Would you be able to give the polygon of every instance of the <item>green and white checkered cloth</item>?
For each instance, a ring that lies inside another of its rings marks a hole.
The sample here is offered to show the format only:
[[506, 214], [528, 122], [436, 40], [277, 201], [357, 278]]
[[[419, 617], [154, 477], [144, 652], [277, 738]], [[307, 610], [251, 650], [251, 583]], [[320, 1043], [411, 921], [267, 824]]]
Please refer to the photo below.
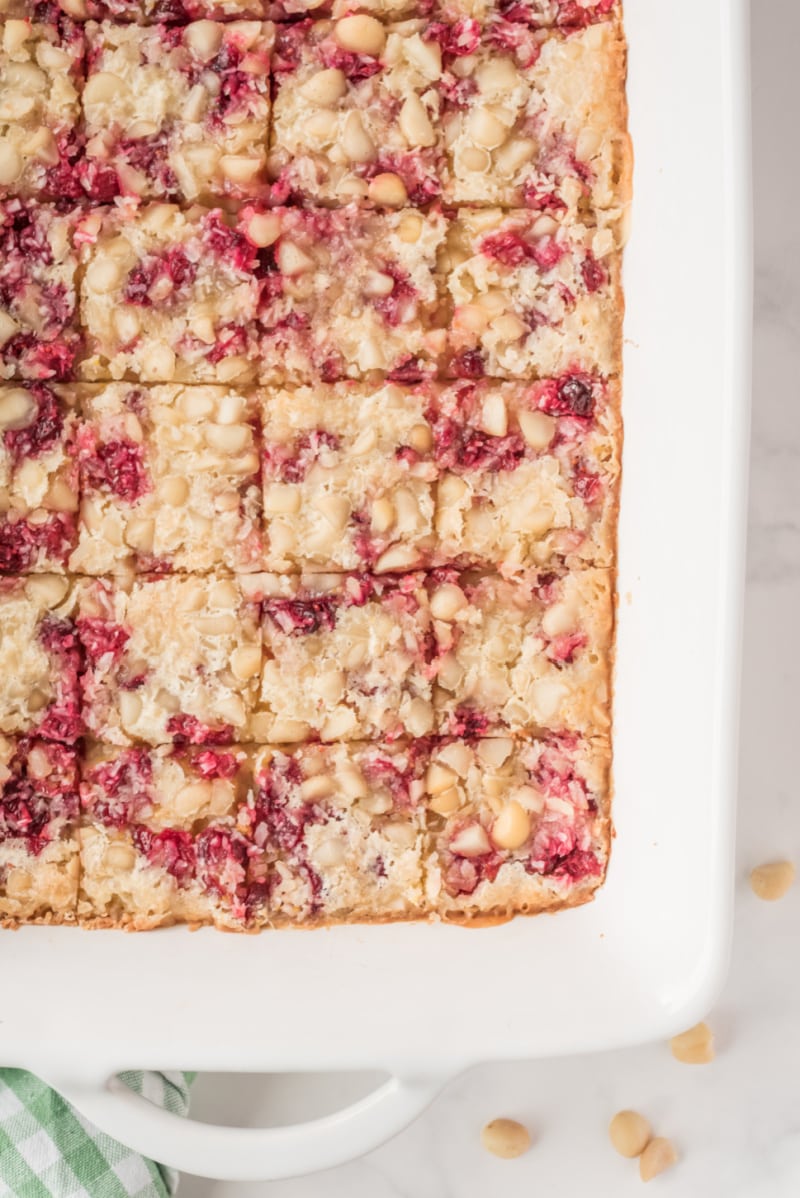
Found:
[[[97, 1130], [47, 1085], [23, 1070], [0, 1069], [0, 1198], [169, 1198], [177, 1188], [178, 1174], [138, 1154]], [[132, 1072], [119, 1075], [132, 1090], [174, 1113], [186, 1115], [189, 1103], [189, 1088], [195, 1074], [179, 1073]]]

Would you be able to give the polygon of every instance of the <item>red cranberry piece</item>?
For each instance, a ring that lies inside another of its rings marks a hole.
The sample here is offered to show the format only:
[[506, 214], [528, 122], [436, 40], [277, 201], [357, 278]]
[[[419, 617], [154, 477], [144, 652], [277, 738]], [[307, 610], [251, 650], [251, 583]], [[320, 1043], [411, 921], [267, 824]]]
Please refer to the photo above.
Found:
[[323, 429], [316, 429], [309, 432], [301, 434], [292, 445], [267, 443], [264, 450], [265, 466], [268, 475], [284, 483], [298, 483], [303, 481], [312, 465], [318, 460], [323, 450], [337, 451], [340, 446], [340, 437]]
[[181, 885], [187, 885], [194, 876], [196, 864], [195, 849], [190, 832], [179, 829], [168, 828], [157, 832], [143, 825], [137, 825], [132, 828], [132, 836], [136, 849], [146, 857], [151, 865], [165, 870]]
[[242, 232], [227, 225], [218, 211], [214, 210], [203, 221], [203, 236], [210, 249], [229, 266], [240, 272], [250, 273], [255, 270], [258, 259], [257, 249]]
[[559, 636], [550, 641], [547, 651], [547, 657], [556, 664], [572, 664], [577, 651], [585, 647], [588, 643], [588, 636], [583, 633], [578, 632]]
[[80, 454], [84, 486], [91, 490], [109, 492], [128, 503], [134, 503], [150, 490], [150, 481], [144, 464], [142, 445], [126, 440], [119, 439], [94, 444], [93, 452]]
[[25, 520], [9, 520], [0, 522], [0, 573], [11, 574], [22, 574], [43, 562], [65, 564], [77, 537], [77, 530], [74, 516], [67, 513], [53, 514], [43, 524], [33, 524]]
[[[151, 307], [154, 303], [151, 292], [155, 284], [163, 279], [169, 280], [172, 285], [172, 293], [188, 288], [193, 283], [197, 273], [197, 264], [191, 261], [181, 247], [175, 246], [159, 255], [146, 255], [129, 273], [123, 294], [123, 301], [136, 306]], [[159, 298], [156, 302], [161, 306], [168, 303], [168, 299]]]
[[101, 764], [88, 772], [82, 791], [84, 802], [91, 808], [93, 816], [103, 825], [121, 828], [140, 816], [151, 803], [152, 763], [147, 750], [139, 748], [125, 749], [115, 760]]
[[490, 718], [485, 714], [469, 708], [459, 708], [450, 718], [448, 722], [448, 734], [468, 740], [475, 740], [486, 736], [490, 726]]
[[601, 866], [594, 852], [576, 848], [566, 855], [551, 862], [544, 872], [549, 875], [561, 878], [569, 878], [576, 882], [588, 877], [598, 877], [601, 872]]
[[204, 724], [192, 715], [182, 713], [169, 718], [167, 725], [167, 731], [176, 745], [183, 747], [191, 744], [198, 745], [223, 745], [230, 744], [233, 740], [233, 726], [224, 723], [216, 730]]
[[203, 779], [228, 779], [234, 776], [238, 768], [238, 760], [234, 754], [226, 753], [218, 753], [211, 749], [206, 749], [192, 758], [192, 765]]
[[581, 272], [588, 292], [593, 293], [599, 290], [606, 285], [608, 278], [605, 268], [594, 259], [593, 255], [588, 254], [581, 266]]
[[392, 327], [396, 327], [407, 320], [412, 319], [415, 311], [417, 291], [410, 282], [409, 277], [395, 265], [383, 263], [379, 268], [383, 274], [389, 275], [394, 281], [394, 287], [388, 295], [369, 299], [373, 306], [381, 315], [385, 323]]
[[598, 475], [588, 470], [582, 463], [573, 473], [573, 489], [576, 495], [583, 499], [588, 505], [601, 500], [603, 491], [602, 482]]
[[470, 18], [463, 18], [451, 24], [440, 22], [431, 22], [422, 34], [425, 41], [436, 41], [440, 44], [443, 54], [453, 57], [460, 57], [472, 54], [478, 49], [481, 39], [481, 26], [477, 20]]
[[461, 353], [454, 358], [452, 362], [453, 373], [459, 378], [466, 379], [479, 379], [485, 376], [485, 365], [483, 357], [480, 351], [475, 348]]
[[333, 596], [316, 596], [305, 599], [296, 600], [276, 599], [265, 600], [264, 608], [265, 614], [271, 619], [281, 632], [291, 636], [302, 636], [318, 632], [322, 629], [331, 630], [335, 627], [338, 604], [338, 599]]
[[112, 661], [116, 661], [121, 656], [130, 637], [130, 633], [120, 625], [108, 620], [91, 617], [79, 617], [76, 623], [81, 642], [91, 664], [96, 666], [104, 656], [110, 655]]

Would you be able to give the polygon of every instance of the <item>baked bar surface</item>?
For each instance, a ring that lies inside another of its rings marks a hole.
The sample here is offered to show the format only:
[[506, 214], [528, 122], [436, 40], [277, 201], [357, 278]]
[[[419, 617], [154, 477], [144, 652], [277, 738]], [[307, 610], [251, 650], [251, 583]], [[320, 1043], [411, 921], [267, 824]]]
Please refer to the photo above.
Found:
[[75, 748], [30, 737], [9, 737], [0, 734], [0, 924], [24, 922], [75, 922], [78, 891], [78, 758]]
[[84, 731], [80, 711], [80, 690], [81, 654], [74, 619], [74, 589], [66, 577], [49, 574], [0, 579], [0, 733], [30, 735], [67, 744], [75, 743]]
[[442, 58], [438, 42], [427, 40], [428, 21], [420, 20], [385, 26], [373, 17], [362, 15], [318, 22], [304, 21], [279, 27], [275, 62], [276, 100], [270, 163], [274, 197], [282, 202], [293, 196], [318, 203], [345, 203], [355, 199], [393, 207], [426, 204], [441, 194], [445, 163], [444, 127], [440, 121], [444, 101], [439, 85], [442, 75]]
[[435, 547], [429, 560], [436, 565], [456, 564], [496, 567], [505, 575], [544, 565], [611, 565], [614, 556], [620, 440], [619, 387], [578, 372], [532, 383], [465, 380], [437, 387], [429, 411], [437, 469]]
[[84, 719], [89, 732], [97, 739], [112, 744], [224, 744], [248, 739], [249, 721], [261, 659], [255, 606], [243, 596], [240, 579], [199, 576], [79, 581], [77, 626], [85, 658], [82, 686]]
[[78, 264], [74, 236], [78, 212], [17, 197], [0, 199], [0, 377], [7, 379], [58, 380], [71, 378], [81, 340], [77, 316], [76, 273]]
[[376, 212], [351, 204], [335, 210], [280, 207], [258, 221], [257, 236], [269, 252], [261, 255], [265, 275], [259, 318], [262, 331], [260, 349], [260, 376], [263, 382], [303, 382], [316, 377], [328, 381], [382, 371], [401, 379], [417, 378], [433, 373], [445, 346], [445, 313], [437, 263], [444, 244], [447, 223], [439, 210]]
[[414, 389], [384, 380], [375, 384], [345, 382], [266, 390], [262, 406], [264, 499], [267, 569], [279, 572], [371, 568], [380, 571], [414, 567], [426, 563], [433, 543], [436, 465], [430, 452], [434, 437], [427, 419], [428, 396], [424, 387]]
[[605, 740], [588, 740], [562, 733], [519, 743], [503, 738], [446, 745], [433, 755], [427, 776], [429, 828], [432, 852], [426, 863], [426, 898], [431, 907], [446, 918], [529, 913], [587, 901], [604, 880], [610, 845], [609, 796], [610, 748]]
[[422, 0], [421, 4], [409, 0], [272, 0], [268, 13], [276, 20], [289, 20], [310, 14], [340, 17], [356, 12], [372, 15], [384, 20], [396, 20], [406, 17], [424, 15], [434, 21], [442, 20], [454, 23], [478, 21], [485, 22], [499, 17], [506, 21], [535, 29], [557, 28], [567, 30], [582, 29], [595, 22], [609, 19], [619, 14], [619, 0], [515, 0], [511, 3], [501, 0]]
[[28, 19], [11, 18], [0, 26], [0, 195], [36, 196], [51, 199], [79, 198], [81, 190], [75, 165], [78, 154], [79, 92], [83, 75], [84, 40], [82, 29], [53, 5], [29, 5]]
[[262, 853], [245, 835], [249, 822], [240, 814], [248, 798], [251, 773], [246, 752], [236, 749], [153, 747], [114, 748], [98, 744], [88, 751], [82, 766], [81, 795], [81, 872], [79, 918], [91, 924], [116, 925], [142, 930], [176, 922], [209, 923], [228, 930], [240, 930], [250, 922], [252, 912], [261, 906], [266, 880], [257, 878]]
[[258, 454], [254, 429], [258, 412], [251, 394], [229, 386], [142, 385], [126, 383], [112, 383], [102, 386], [85, 385], [79, 388], [82, 418], [77, 447], [81, 476], [81, 504], [77, 545], [70, 559], [70, 568], [77, 573], [101, 575], [129, 567], [144, 573], [156, 571], [201, 572], [224, 568], [236, 573], [262, 568], [261, 503]]
[[252, 21], [216, 22], [202, 19], [183, 26], [120, 24], [107, 21], [86, 25], [89, 67], [83, 95], [86, 142], [84, 183], [92, 198], [105, 203], [120, 194], [155, 199], [181, 199], [189, 203], [217, 198], [240, 200], [259, 196], [266, 188], [264, 173], [269, 126], [269, 63], [274, 31], [270, 23]]
[[607, 733], [609, 721], [609, 680], [613, 617], [613, 580], [607, 570], [589, 569], [569, 573], [532, 572], [510, 581], [490, 574], [473, 580], [468, 574], [442, 583], [430, 598], [437, 649], [435, 702], [435, 726], [439, 733], [482, 736], [507, 730], [521, 733], [533, 729], [571, 730], [589, 734]]
[[254, 378], [255, 319], [258, 313], [260, 287], [256, 244], [248, 238], [245, 215], [225, 217], [220, 210], [197, 207], [184, 211], [172, 204], [127, 205], [92, 211], [82, 222], [84, 276], [81, 289], [81, 318], [86, 330], [86, 354], [79, 371], [86, 381], [130, 379], [160, 382], [174, 381], [240, 383]]
[[13, 574], [64, 569], [77, 536], [78, 474], [73, 450], [77, 428], [73, 398], [68, 387], [41, 382], [24, 385], [0, 385], [0, 572]]
[[576, 370], [610, 377], [620, 372], [622, 302], [619, 257], [611, 230], [557, 221], [553, 216], [526, 210], [461, 210], [448, 235], [449, 267], [446, 283], [454, 308], [449, 334], [449, 372], [457, 377], [543, 378]]
[[292, 753], [262, 747], [255, 754], [253, 797], [248, 814], [251, 837], [264, 848], [268, 881], [265, 909], [255, 915], [258, 924], [292, 922], [413, 918], [424, 913], [423, 864], [425, 845], [421, 781], [413, 776], [422, 745], [310, 745]]

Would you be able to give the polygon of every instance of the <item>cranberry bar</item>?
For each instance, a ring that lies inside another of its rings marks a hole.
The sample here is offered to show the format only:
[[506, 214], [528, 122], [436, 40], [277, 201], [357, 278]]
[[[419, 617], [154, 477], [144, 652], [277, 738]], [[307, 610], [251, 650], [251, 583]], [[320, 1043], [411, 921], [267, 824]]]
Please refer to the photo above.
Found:
[[79, 913], [82, 922], [98, 925], [120, 925], [139, 930], [177, 922], [210, 923], [232, 931], [246, 926], [255, 907], [260, 909], [267, 886], [263, 855], [246, 835], [250, 822], [241, 814], [248, 799], [250, 771], [244, 751], [205, 748], [141, 747], [118, 748], [96, 745], [89, 750], [83, 764], [80, 792], [83, 821], [81, 832], [81, 875]]
[[629, 152], [625, 130], [624, 43], [616, 26], [603, 22], [571, 35], [539, 33], [499, 18], [465, 36], [461, 25], [429, 26], [426, 36], [440, 39], [447, 86], [442, 125], [448, 150], [449, 174], [446, 197], [460, 203], [525, 207], [582, 220], [588, 224], [608, 224], [621, 220], [628, 197]]
[[0, 734], [0, 925], [22, 922], [70, 923], [75, 921], [78, 895], [78, 820], [79, 812], [77, 755], [74, 748], [29, 737], [7, 737]]
[[235, 579], [179, 576], [125, 581], [96, 580], [79, 583], [79, 632], [86, 661], [83, 682], [83, 708], [86, 727], [98, 740], [123, 746], [133, 742], [218, 745], [248, 739], [250, 712], [261, 661], [256, 608], [243, 597], [241, 586]]
[[[341, 17], [354, 13], [362, 13], [388, 20], [396, 20], [425, 13], [435, 23], [441, 20], [456, 23], [461, 20], [468, 28], [474, 24], [500, 18], [511, 23], [536, 29], [557, 28], [571, 31], [585, 28], [598, 21], [606, 20], [619, 13], [619, 0], [506, 0], [424, 0], [416, 4], [411, 0], [270, 0], [267, 13], [276, 20], [285, 21], [308, 15]], [[66, 0], [70, 3], [81, 3], [83, 0]]]
[[430, 855], [426, 862], [426, 899], [431, 908], [446, 918], [528, 913], [586, 902], [603, 880], [610, 846], [609, 799], [609, 746], [605, 740], [586, 740], [574, 735], [552, 733], [540, 739], [518, 742], [503, 738], [469, 742], [459, 741], [432, 748], [425, 782]]
[[[163, 23], [181, 25], [201, 19], [211, 19], [222, 21], [246, 18], [258, 19], [265, 16], [266, 0], [58, 0], [61, 6], [77, 19], [108, 20], [113, 23], [132, 22], [147, 25]], [[0, 0], [0, 3], [25, 3], [27, 0]]]
[[378, 571], [403, 569], [424, 564], [432, 547], [436, 466], [430, 451], [434, 439], [427, 418], [427, 397], [423, 388], [412, 389], [385, 381], [372, 385], [346, 381], [267, 391], [263, 402], [263, 469], [267, 569], [280, 572], [368, 568]]
[[562, 563], [569, 566], [612, 565], [615, 541], [620, 434], [618, 386], [577, 373], [531, 383], [466, 380], [438, 387], [429, 412], [437, 470], [434, 564], [495, 566], [508, 576], [528, 567]]
[[185, 212], [170, 204], [156, 204], [137, 209], [134, 205], [95, 210], [83, 221], [83, 262], [85, 270], [81, 294], [81, 317], [88, 344], [80, 375], [86, 380], [135, 379], [157, 382], [174, 381], [240, 383], [253, 377], [254, 333], [261, 289], [257, 245], [248, 237], [249, 224], [243, 215], [226, 217], [217, 209], [193, 208]]
[[68, 579], [62, 576], [42, 574], [25, 577], [0, 579], [0, 733], [32, 735], [49, 740], [74, 743], [83, 732], [80, 710], [80, 685], [81, 655], [74, 620], [74, 595]]
[[7, 379], [64, 380], [73, 377], [75, 359], [80, 345], [76, 290], [77, 255], [75, 249], [76, 213], [54, 206], [13, 197], [0, 201], [0, 377]]
[[450, 372], [457, 377], [477, 378], [483, 375], [519, 379], [557, 376], [572, 369], [609, 376], [620, 372], [622, 300], [619, 275], [620, 265], [611, 230], [557, 222], [552, 216], [531, 211], [462, 210], [450, 230], [447, 285], [455, 309], [449, 334]]
[[85, 184], [92, 198], [104, 202], [117, 195], [190, 201], [221, 199], [241, 200], [264, 193], [269, 117], [269, 59], [273, 37], [272, 25], [255, 21], [220, 23], [203, 19], [183, 26], [91, 23], [87, 26], [89, 68], [83, 95], [86, 141]]
[[253, 799], [249, 809], [250, 835], [262, 850], [267, 867], [268, 897], [266, 908], [256, 914], [257, 923], [408, 919], [423, 912], [424, 793], [417, 763], [423, 742], [418, 745], [310, 745], [292, 754], [273, 749], [261, 748], [255, 756]]
[[400, 579], [362, 575], [252, 576], [242, 581], [250, 593], [262, 601], [265, 656], [261, 677], [259, 709], [252, 722], [256, 740], [265, 743], [296, 742], [311, 738], [328, 741], [395, 737], [405, 732], [421, 737], [433, 731], [432, 683], [436, 651], [424, 574], [407, 574]]
[[69, 563], [74, 572], [97, 575], [131, 567], [140, 572], [165, 571], [205, 572], [220, 567], [239, 572], [263, 568], [258, 450], [255, 435], [256, 409], [252, 396], [230, 387], [166, 385], [145, 387], [126, 383], [81, 387], [82, 420], [77, 445], [82, 490], [78, 543]]
[[26, 386], [0, 384], [0, 573], [16, 574], [36, 571], [63, 570], [76, 539], [76, 516], [78, 505], [78, 475], [74, 452], [76, 425], [73, 395], [67, 386], [31, 382]]
[[373, 370], [389, 372], [397, 379], [417, 379], [434, 371], [444, 348], [447, 313], [439, 291], [438, 260], [447, 230], [444, 218], [438, 210], [425, 214], [412, 210], [374, 212], [353, 204], [336, 210], [285, 208], [251, 219], [260, 245], [269, 246], [269, 253], [260, 255], [264, 272], [261, 308], [261, 379], [267, 382], [306, 382], [317, 376], [328, 382], [345, 377], [361, 377]]
[[609, 721], [609, 673], [613, 621], [612, 580], [607, 570], [589, 569], [570, 573], [532, 573], [512, 581], [491, 574], [473, 579], [469, 574], [444, 582], [431, 595], [430, 604], [437, 650], [434, 699], [436, 731], [459, 736], [482, 736], [507, 729], [522, 733], [534, 727], [605, 734]]
[[54, 4], [28, 5], [30, 19], [10, 18], [0, 25], [0, 195], [37, 196], [61, 200], [79, 197], [81, 188], [76, 170], [79, 146], [77, 130], [79, 114], [79, 92], [83, 73], [84, 41], [82, 29], [58, 11]]
[[444, 166], [444, 128], [440, 123], [442, 104], [442, 56], [438, 42], [427, 38], [427, 21], [411, 21], [386, 27], [375, 18], [364, 14], [319, 22], [303, 21], [278, 28], [275, 62], [276, 97], [270, 164], [274, 196], [281, 201], [295, 196], [318, 204], [359, 200], [392, 207], [424, 204], [440, 195]]

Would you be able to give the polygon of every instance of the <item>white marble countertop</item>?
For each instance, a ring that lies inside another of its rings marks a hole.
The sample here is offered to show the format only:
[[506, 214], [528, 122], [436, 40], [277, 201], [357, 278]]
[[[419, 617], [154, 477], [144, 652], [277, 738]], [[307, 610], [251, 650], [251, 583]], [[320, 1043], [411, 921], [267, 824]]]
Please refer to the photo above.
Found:
[[[682, 1157], [678, 1167], [656, 1181], [657, 1192], [682, 1198], [795, 1198], [800, 1192], [800, 964], [797, 931], [800, 914], [800, 884], [778, 905], [761, 904], [751, 893], [746, 878], [751, 865], [785, 856], [800, 862], [800, 805], [793, 774], [800, 671], [800, 253], [794, 116], [800, 107], [797, 49], [800, 44], [800, 4], [795, 0], [754, 0], [753, 40], [756, 230], [755, 401], [747, 615], [746, 619], [736, 924], [732, 969], [726, 989], [709, 1018], [716, 1034], [718, 1057], [710, 1067], [686, 1067], [675, 1062], [664, 1044], [586, 1058], [484, 1066], [457, 1079], [415, 1125], [369, 1157], [319, 1176], [272, 1184], [232, 1185], [184, 1177], [182, 1198], [370, 1198], [526, 1198], [543, 1193], [573, 1194], [592, 1188], [597, 1198], [619, 1198], [642, 1193], [636, 1165], [614, 1155], [607, 1141], [606, 1123], [617, 1108], [632, 1106], [647, 1113], [659, 1133], [672, 1137]], [[250, 1126], [292, 1121], [331, 1111], [371, 1088], [370, 1079], [246, 1078], [203, 1076], [195, 1084], [194, 1116]], [[530, 1126], [537, 1138], [532, 1152], [512, 1163], [490, 1158], [479, 1146], [482, 1123], [500, 1114], [518, 1118]]]

